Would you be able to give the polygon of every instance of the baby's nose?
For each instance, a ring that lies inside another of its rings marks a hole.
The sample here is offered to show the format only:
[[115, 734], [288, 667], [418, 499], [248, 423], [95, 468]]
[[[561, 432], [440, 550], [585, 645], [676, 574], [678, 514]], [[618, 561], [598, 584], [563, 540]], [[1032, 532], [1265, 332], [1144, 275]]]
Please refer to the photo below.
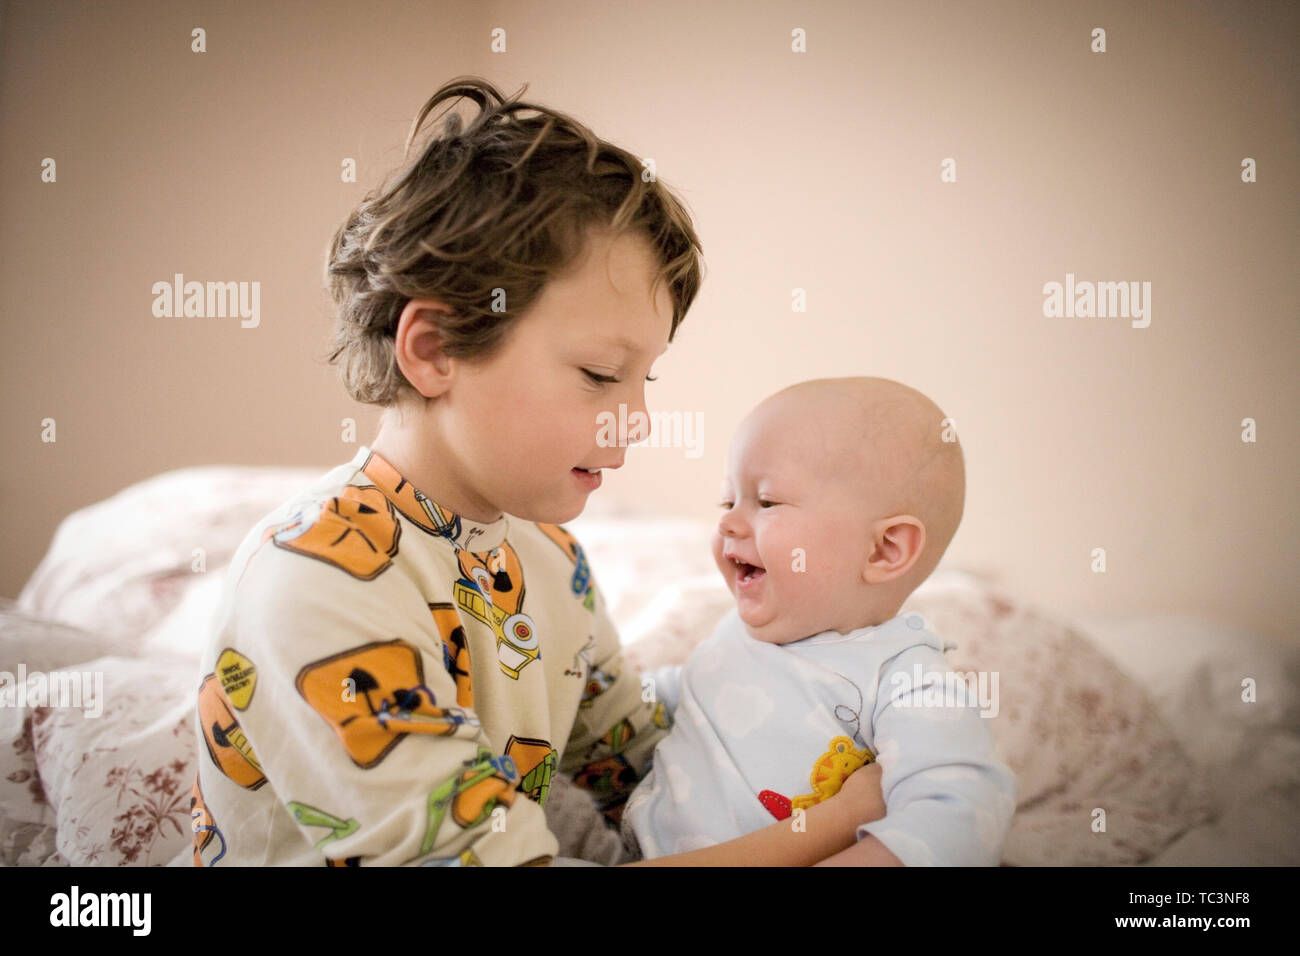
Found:
[[723, 511], [719, 519], [718, 526], [719, 533], [725, 537], [733, 537], [740, 533], [743, 529], [743, 524], [732, 508]]

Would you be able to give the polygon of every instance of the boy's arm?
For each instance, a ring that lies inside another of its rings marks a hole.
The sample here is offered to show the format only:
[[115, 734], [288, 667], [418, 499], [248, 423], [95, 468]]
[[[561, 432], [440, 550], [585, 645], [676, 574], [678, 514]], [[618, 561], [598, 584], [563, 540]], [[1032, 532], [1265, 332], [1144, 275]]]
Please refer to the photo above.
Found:
[[[905, 865], [997, 866], [1015, 807], [1016, 781], [1010, 769], [997, 758], [988, 718], [982, 717], [975, 689], [961, 690], [965, 685], [936, 648], [918, 644], [896, 655], [883, 670], [873, 720], [875, 750], [883, 771], [882, 783], [889, 816], [858, 827], [863, 841], [870, 834]], [[854, 857], [872, 855], [873, 849], [854, 850]], [[914, 686], [914, 674], [923, 674], [921, 686]], [[948, 694], [949, 686], [965, 695]]]
[[791, 819], [775, 822], [763, 828], [724, 843], [684, 853], [665, 856], [626, 865], [641, 866], [810, 866], [827, 859], [842, 856], [852, 849], [858, 827], [865, 821], [877, 820], [884, 816], [885, 809], [880, 787], [880, 769], [870, 765], [852, 774], [853, 786], [846, 785], [839, 793], [807, 809], [800, 828], [796, 829]]
[[[540, 806], [518, 792], [511, 761], [494, 752], [470, 702], [472, 691], [448, 671], [444, 640], [427, 598], [400, 566], [384, 558], [362, 578], [326, 549], [319, 555], [283, 549], [268, 539], [251, 559], [237, 587], [231, 619], [220, 638], [229, 644], [200, 693], [201, 781], [217, 826], [239, 840], [239, 822], [222, 818], [221, 792], [236, 786], [261, 790], [285, 808], [307, 846], [315, 846], [322, 862], [391, 865], [476, 861], [488, 865], [545, 864], [558, 848]], [[253, 851], [275, 856], [273, 847]], [[317, 520], [344, 522], [342, 515]]]

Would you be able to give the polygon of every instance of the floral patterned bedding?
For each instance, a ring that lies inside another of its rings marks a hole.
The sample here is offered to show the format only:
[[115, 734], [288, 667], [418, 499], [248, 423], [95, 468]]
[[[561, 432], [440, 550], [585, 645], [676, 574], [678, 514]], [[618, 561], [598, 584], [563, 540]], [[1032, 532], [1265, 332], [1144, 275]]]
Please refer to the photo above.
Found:
[[[949, 655], [956, 670], [997, 670], [1002, 708], [992, 724], [999, 751], [1019, 776], [1019, 804], [1002, 860], [1008, 865], [1299, 863], [1294, 810], [1300, 805], [1299, 654], [1296, 647], [1251, 634], [1222, 635], [1208, 621], [1126, 618], [1097, 624], [1057, 621], [976, 573], [943, 567], [907, 602], [959, 647]], [[227, 565], [244, 533], [266, 512], [325, 469], [209, 468], [168, 471], [67, 517], [17, 602], [0, 601], [0, 671], [81, 677], [84, 688], [102, 680], [102, 715], [88, 718], [89, 706], [0, 706], [0, 865], [191, 865], [189, 794], [197, 752], [190, 721], [198, 682], [197, 656]], [[630, 665], [645, 669], [683, 661], [729, 605], [709, 553], [707, 524], [591, 510], [569, 526], [583, 543], [627, 646]], [[1242, 668], [1271, 677], [1252, 710], [1237, 705]], [[562, 848], [581, 845], [580, 836], [562, 835]], [[1106, 832], [1095, 830], [1098, 808], [1105, 810]]]

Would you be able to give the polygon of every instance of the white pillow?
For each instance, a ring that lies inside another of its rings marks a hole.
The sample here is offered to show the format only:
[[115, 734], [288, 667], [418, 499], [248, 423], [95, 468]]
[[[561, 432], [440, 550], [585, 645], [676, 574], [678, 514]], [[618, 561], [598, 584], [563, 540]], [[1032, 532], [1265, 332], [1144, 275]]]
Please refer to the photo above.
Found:
[[190, 798], [195, 776], [197, 746], [193, 722], [199, 676], [186, 663], [108, 657], [80, 665], [75, 670], [102, 674], [104, 695], [102, 717], [88, 717], [75, 708], [40, 707], [31, 709], [31, 736], [44, 793], [57, 822], [56, 844], [62, 861], [70, 865], [119, 866], [164, 865], [192, 844]]
[[[228, 564], [240, 542], [261, 517], [323, 472], [315, 468], [210, 467], [182, 468], [136, 483], [111, 497], [71, 513], [59, 524], [49, 549], [18, 596], [18, 610], [30, 616], [74, 625], [120, 640], [119, 651], [136, 642], [177, 604], [187, 588], [205, 574], [219, 573]], [[202, 554], [205, 570], [195, 571], [196, 551]]]

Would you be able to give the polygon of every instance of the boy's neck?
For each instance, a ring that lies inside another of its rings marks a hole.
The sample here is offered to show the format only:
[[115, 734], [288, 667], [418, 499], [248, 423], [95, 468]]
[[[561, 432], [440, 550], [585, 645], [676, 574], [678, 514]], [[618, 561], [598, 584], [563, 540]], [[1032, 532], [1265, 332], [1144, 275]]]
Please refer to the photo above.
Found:
[[454, 470], [446, 466], [456, 460], [454, 454], [445, 447], [431, 422], [424, 422], [417, 416], [408, 416], [400, 423], [385, 414], [378, 433], [368, 447], [383, 458], [418, 490], [444, 509], [469, 520], [485, 524], [495, 522], [503, 516], [502, 512], [474, 494], [473, 490], [465, 487]]

